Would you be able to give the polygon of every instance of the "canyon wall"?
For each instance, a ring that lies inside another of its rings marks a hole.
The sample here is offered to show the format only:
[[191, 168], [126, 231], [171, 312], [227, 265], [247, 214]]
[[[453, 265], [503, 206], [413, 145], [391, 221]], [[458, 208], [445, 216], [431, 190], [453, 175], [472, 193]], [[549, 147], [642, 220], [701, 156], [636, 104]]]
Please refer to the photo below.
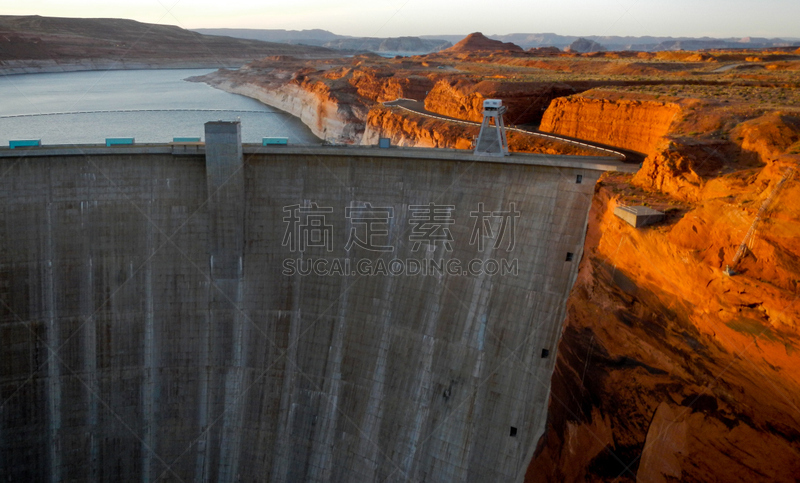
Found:
[[[478, 162], [457, 152], [295, 147], [245, 150], [246, 163], [236, 166], [235, 138], [223, 133], [227, 145], [213, 148], [208, 130], [206, 149], [227, 161], [195, 155], [173, 155], [170, 147], [57, 149], [1, 153], [0, 270], [0, 329], [3, 335], [0, 380], [0, 478], [21, 481], [65, 480], [302, 481], [519, 481], [544, 428], [547, 395], [568, 292], [576, 275], [594, 183], [608, 160], [586, 160], [526, 157]], [[430, 238], [433, 211], [446, 210], [454, 220]], [[351, 208], [384, 212], [383, 221], [371, 227]], [[502, 275], [495, 268], [517, 266]]]
[[[740, 269], [744, 273], [731, 278], [723, 273], [754, 216], [753, 208], [745, 211], [721, 200], [672, 219], [663, 228], [644, 230], [631, 228], [612, 214], [617, 202], [613, 184], [601, 185], [590, 214], [586, 246], [578, 280], [569, 298], [567, 319], [559, 349], [548, 415], [548, 428], [529, 467], [526, 481], [757, 481], [794, 481], [800, 469], [798, 439], [800, 392], [798, 306], [786, 302], [795, 299], [799, 272], [796, 262], [800, 247], [786, 231], [795, 232], [800, 216], [793, 206], [779, 211], [753, 246], [752, 255]], [[772, 188], [784, 174], [785, 165], [760, 177]], [[800, 195], [796, 182], [776, 200], [776, 205]]]
[[349, 83], [356, 88], [359, 96], [377, 103], [395, 100], [401, 98], [424, 99], [428, 92], [433, 87], [434, 82], [426, 76], [414, 75], [402, 76], [389, 71], [373, 69], [365, 69], [361, 68], [347, 72], [351, 75], [348, 79]]
[[358, 104], [343, 103], [332, 97], [329, 89], [322, 83], [309, 86], [291, 82], [275, 86], [264, 86], [253, 83], [240, 82], [222, 77], [212, 80], [210, 84], [225, 91], [250, 97], [297, 117], [319, 138], [332, 143], [359, 143], [363, 134], [367, 109]]
[[[729, 119], [724, 134], [695, 139], [667, 136], [652, 140], [654, 148], [635, 177], [607, 176], [599, 182], [590, 213], [585, 250], [578, 278], [568, 301], [567, 318], [558, 353], [548, 413], [548, 427], [529, 466], [526, 481], [786, 481], [795, 481], [799, 473], [800, 371], [797, 294], [800, 275], [799, 212], [794, 201], [800, 194], [796, 171], [800, 161], [800, 117], [788, 112], [771, 112], [755, 117], [743, 122]], [[667, 220], [654, 228], [634, 229], [613, 215], [616, 205], [640, 204], [645, 200], [667, 207]], [[732, 277], [725, 273], [764, 203], [780, 187], [761, 219]], [[609, 124], [617, 122], [619, 109], [597, 100], [578, 100], [574, 113], [593, 103], [611, 116]], [[712, 105], [693, 114], [701, 122], [720, 117]], [[641, 102], [642, 114], [629, 113], [632, 103], [621, 109], [627, 119], [640, 119], [653, 107]], [[573, 127], [578, 132], [593, 133], [598, 119], [590, 116], [588, 128]], [[551, 120], [565, 117], [554, 109]], [[567, 100], [554, 105], [569, 106]]]
[[[366, 129], [361, 143], [365, 145], [377, 145], [381, 137], [389, 138], [392, 145], [405, 146], [470, 149], [480, 130], [479, 126], [445, 121], [396, 108], [372, 108], [368, 115]], [[543, 154], [595, 156], [607, 154], [602, 151], [519, 132], [508, 130], [507, 135], [509, 150], [520, 153], [531, 152]]]
[[673, 103], [624, 99], [613, 100], [580, 96], [565, 98], [554, 99], [545, 112], [540, 127], [541, 131], [558, 134], [620, 147], [649, 155], [655, 151], [657, 145], [669, 131], [672, 124], [681, 114], [680, 105]]
[[406, 111], [388, 108], [372, 108], [369, 113], [367, 120], [365, 133], [362, 139], [362, 145], [376, 145], [381, 137], [389, 138], [392, 145], [401, 146], [434, 147], [441, 148], [470, 149], [473, 140], [478, 134], [480, 127], [442, 121], [419, 115]]
[[484, 99], [501, 98], [508, 111], [504, 117], [506, 124], [538, 124], [543, 113], [553, 99], [575, 93], [575, 89], [567, 84], [555, 83], [484, 81], [476, 83], [464, 80], [443, 79], [438, 81], [424, 98], [425, 108], [430, 111], [447, 116], [480, 123], [483, 118], [483, 103]]

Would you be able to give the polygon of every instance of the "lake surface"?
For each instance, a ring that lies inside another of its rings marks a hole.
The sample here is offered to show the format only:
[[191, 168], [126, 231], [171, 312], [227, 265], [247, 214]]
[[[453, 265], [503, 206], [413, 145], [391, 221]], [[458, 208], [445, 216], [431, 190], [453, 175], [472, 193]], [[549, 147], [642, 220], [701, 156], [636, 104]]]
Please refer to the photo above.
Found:
[[225, 92], [204, 84], [184, 81], [188, 77], [205, 74], [212, 71], [205, 69], [172, 69], [166, 70], [103, 71], [0, 76], [0, 146], [7, 146], [10, 139], [41, 139], [43, 145], [62, 144], [103, 144], [106, 137], [134, 137], [137, 143], [171, 142], [174, 137], [204, 137], [204, 122], [220, 120], [241, 120], [243, 142], [260, 143], [263, 137], [288, 137], [291, 144], [321, 143], [299, 119], [249, 98]]

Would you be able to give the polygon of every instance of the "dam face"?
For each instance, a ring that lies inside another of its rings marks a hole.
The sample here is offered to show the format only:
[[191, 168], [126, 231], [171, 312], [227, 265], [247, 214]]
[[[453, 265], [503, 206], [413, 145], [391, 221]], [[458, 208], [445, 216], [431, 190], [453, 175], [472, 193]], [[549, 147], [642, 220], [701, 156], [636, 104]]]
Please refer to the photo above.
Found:
[[502, 163], [475, 160], [470, 154], [437, 151], [352, 148], [242, 148], [227, 126], [207, 133], [206, 152], [179, 152], [177, 147], [42, 149], [0, 154], [0, 356], [0, 478], [18, 481], [338, 481], [509, 481], [521, 479], [543, 429], [551, 375], [567, 297], [577, 272], [594, 184], [606, 165], [601, 161], [511, 156]]

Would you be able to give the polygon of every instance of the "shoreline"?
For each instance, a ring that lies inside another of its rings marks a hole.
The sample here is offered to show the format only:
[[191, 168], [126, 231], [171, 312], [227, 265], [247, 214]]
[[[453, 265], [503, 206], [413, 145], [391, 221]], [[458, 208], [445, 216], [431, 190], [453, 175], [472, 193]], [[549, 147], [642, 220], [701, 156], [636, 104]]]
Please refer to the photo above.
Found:
[[[62, 62], [50, 59], [5, 60], [0, 62], [0, 75], [18, 75], [44, 73], [59, 73], [89, 71], [124, 70], [156, 70], [179, 69], [222, 69], [236, 70], [244, 65], [257, 59], [249, 58], [236, 58], [223, 61], [215, 60], [188, 60], [176, 59], [154, 60], [84, 59], [74, 59]], [[299, 58], [306, 58], [305, 56], [293, 56]], [[307, 58], [316, 58], [314, 55]]]
[[6, 61], [0, 62], [0, 75], [15, 75], [76, 72], [119, 70], [159, 70], [182, 69], [218, 69], [222, 67], [235, 68], [230, 65], [224, 65], [220, 63], [191, 61], [179, 61], [159, 63], [135, 61], [128, 62], [124, 61], [101, 61], [88, 59], [84, 61], [65, 63], [59, 63], [55, 61]]
[[298, 85], [287, 83], [272, 89], [250, 83], [236, 83], [230, 79], [216, 77], [216, 71], [206, 75], [187, 78], [189, 82], [199, 82], [228, 93], [240, 95], [253, 99], [269, 107], [286, 113], [298, 119], [316, 136], [324, 142], [351, 144], [360, 145], [366, 128], [366, 119], [362, 119], [353, 112], [353, 106], [344, 105], [334, 99], [320, 99], [318, 93], [307, 90]]

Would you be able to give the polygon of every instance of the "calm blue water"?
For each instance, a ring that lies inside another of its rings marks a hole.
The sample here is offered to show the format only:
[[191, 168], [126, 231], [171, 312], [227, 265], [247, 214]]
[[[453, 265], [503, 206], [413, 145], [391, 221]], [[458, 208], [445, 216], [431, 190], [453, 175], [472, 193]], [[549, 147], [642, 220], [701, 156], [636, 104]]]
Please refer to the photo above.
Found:
[[260, 143], [263, 137], [288, 137], [292, 144], [316, 143], [320, 142], [299, 119], [266, 106], [255, 100], [215, 89], [204, 84], [184, 81], [187, 77], [205, 74], [210, 70], [177, 69], [171, 70], [107, 71], [0, 76], [0, 146], [7, 146], [10, 139], [41, 139], [42, 144], [103, 144], [106, 137], [134, 137], [137, 142], [171, 142], [173, 137], [204, 137], [204, 122], [241, 119], [243, 142]]

